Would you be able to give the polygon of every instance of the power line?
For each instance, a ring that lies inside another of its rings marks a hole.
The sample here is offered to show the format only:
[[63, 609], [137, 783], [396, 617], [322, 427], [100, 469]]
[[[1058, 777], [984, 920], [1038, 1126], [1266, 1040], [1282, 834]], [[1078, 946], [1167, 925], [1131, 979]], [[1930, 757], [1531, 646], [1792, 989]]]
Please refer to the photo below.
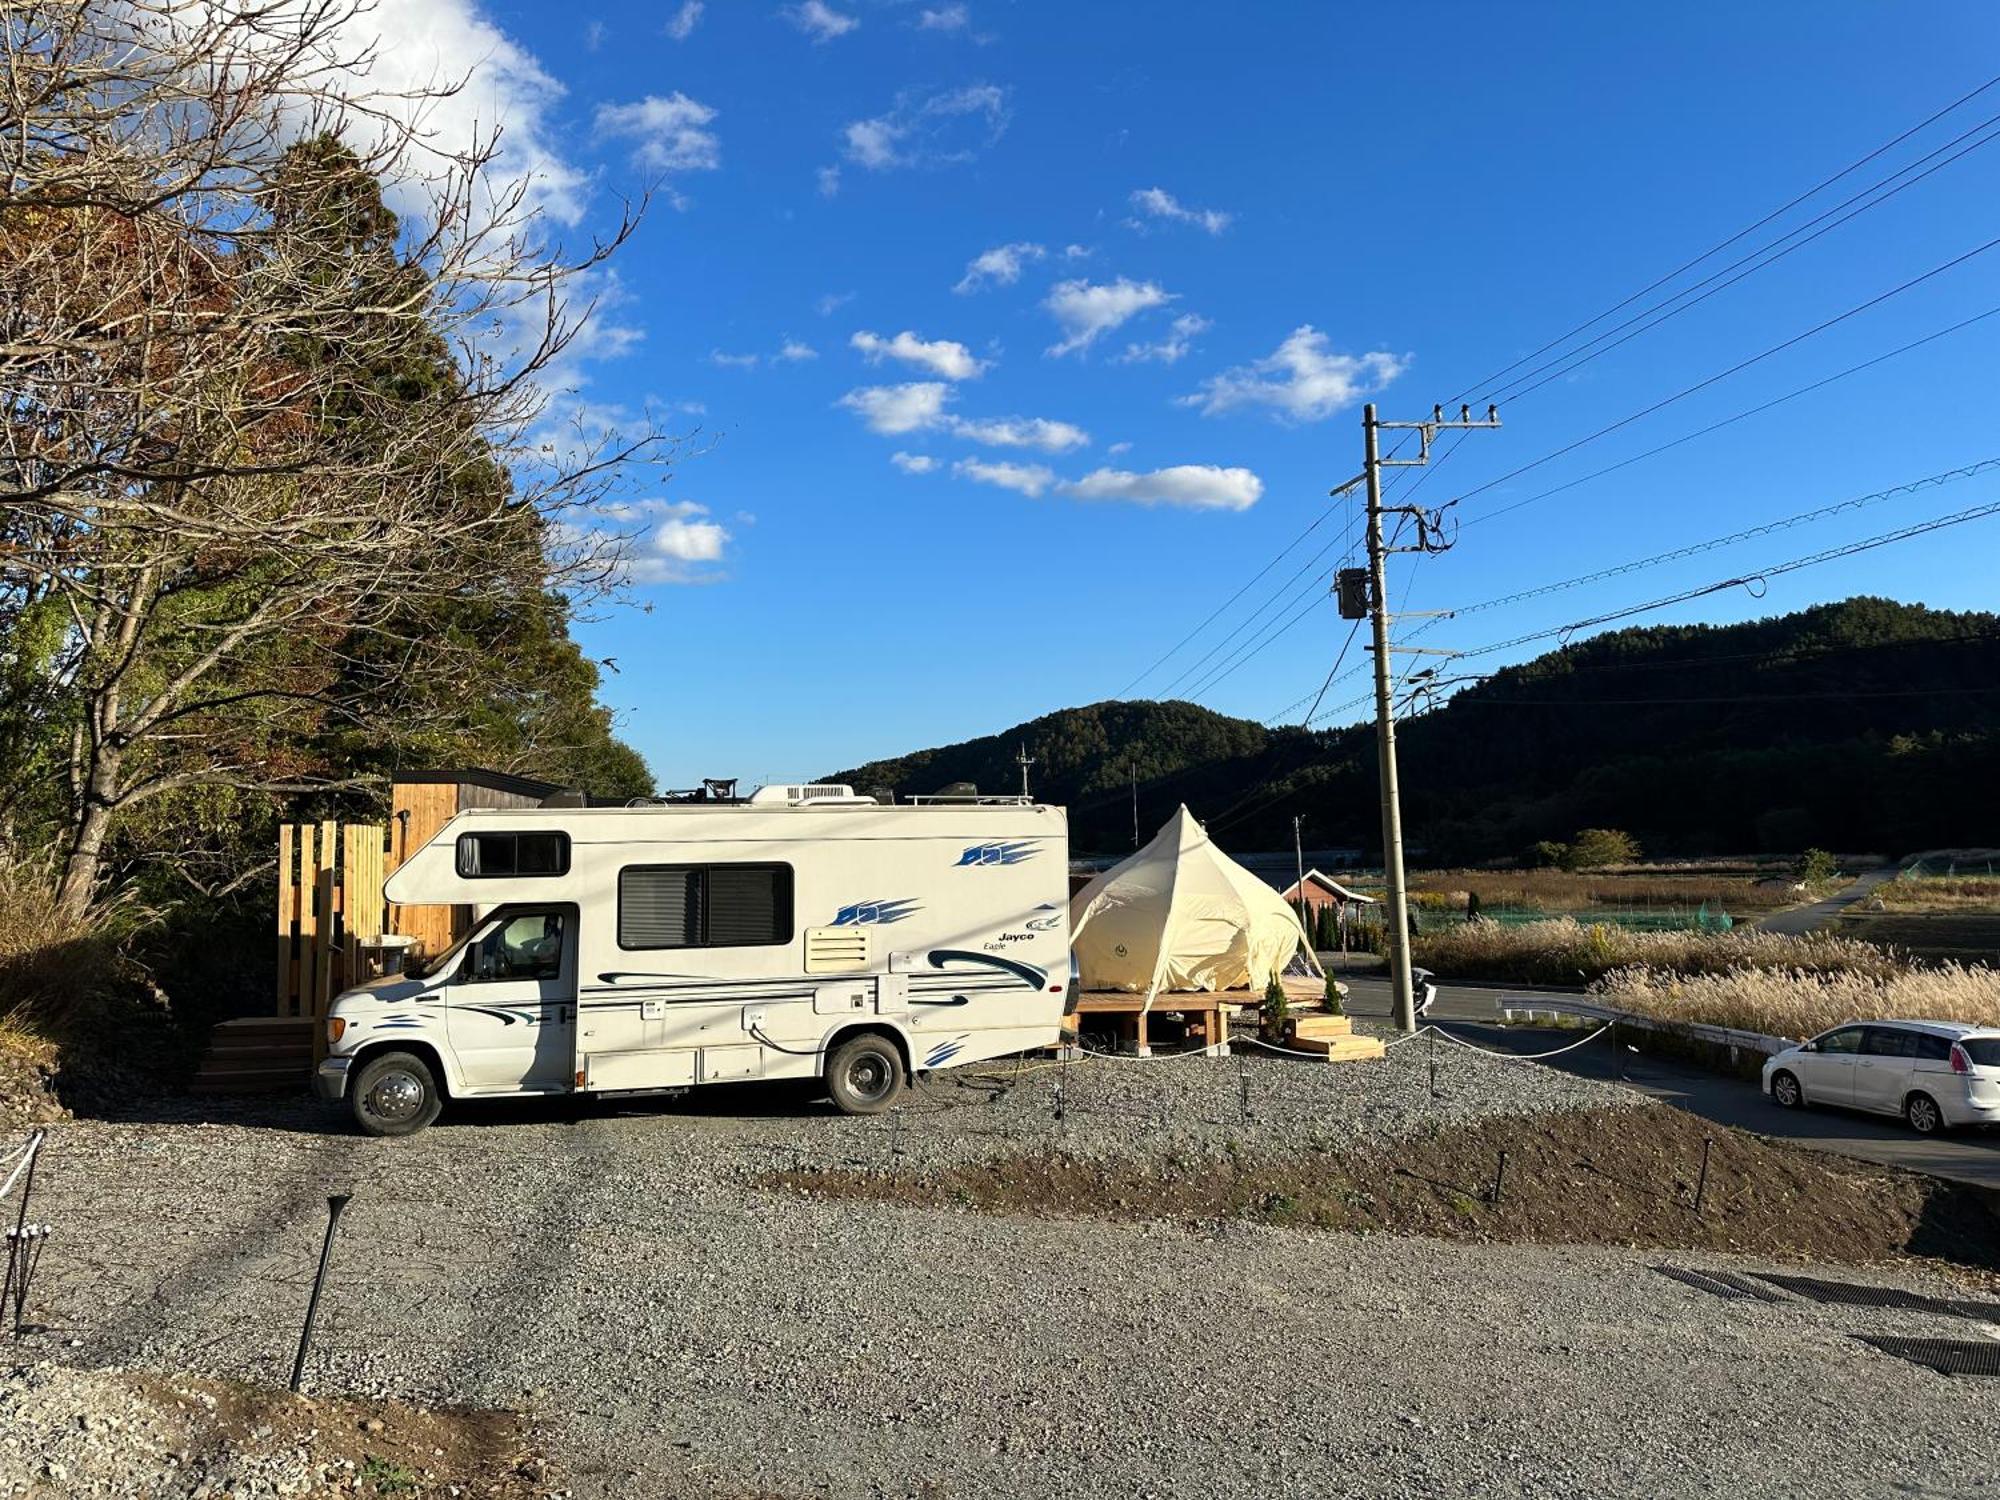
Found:
[[1288, 543], [1234, 593], [1177, 643], [1124, 686], [1116, 696], [1122, 698], [1142, 681], [1175, 655], [1247, 592], [1260, 579], [1334, 514], [1331, 508], [1322, 511], [1307, 527]]
[[1737, 363], [1564, 446], [1459, 495], [1461, 501], [1475, 497], [1655, 413], [1880, 304], [2000, 246], [2000, 238], [1995, 238]]
[[1582, 575], [1455, 608], [1448, 613], [1456, 618], [1625, 575], [1867, 507], [1895, 497], [1971, 478], [2000, 467], [2000, 456], [1992, 458], [1747, 528]]
[[1578, 478], [1465, 520], [1462, 525], [1479, 525], [1620, 470], [1757, 415], [1908, 352], [2000, 314], [2000, 306], [1994, 307], [1782, 395]]
[[[1657, 327], [1793, 253], [1858, 216], [1886, 202], [1903, 191], [2000, 137], [2000, 114], [1996, 114], [1919, 161], [1926, 161], [1973, 135], [1985, 132], [1984, 136], [1933, 166], [1799, 240], [1760, 261], [1757, 258], [1872, 192], [1918, 164], [1913, 163], [1870, 187], [1745, 258], [1739, 260], [1667, 298], [1573, 350], [1516, 378], [1480, 399], [1517, 401], [1555, 380], [1567, 375], [1629, 341]], [[1746, 266], [1738, 275], [1730, 276], [1730, 272]], [[1657, 311], [1661, 316], [1645, 323]], [[1624, 336], [1612, 339], [1612, 335], [1622, 332]]]
[[1451, 399], [1456, 402], [1469, 399], [1474, 389], [1487, 388], [1495, 381], [1553, 349], [1675, 279], [1697, 265], [1767, 225], [1835, 183], [1863, 167], [2000, 83], [1998, 74], [1909, 129], [1811, 187], [1752, 224], [1740, 230], [1616, 304], [1528, 354], [1484, 378]]
[[1814, 700], [1854, 700], [1952, 696], [2000, 692], [2000, 685], [1962, 685], [1927, 689], [1867, 690], [1858, 691], [1836, 690], [1803, 693], [1610, 699], [1605, 698], [1573, 699], [1468, 699], [1463, 701], [1481, 707], [1511, 707], [1515, 706], [1566, 707], [1744, 704], [1767, 704]]
[[1747, 587], [1767, 583], [1769, 579], [2000, 513], [2000, 502], [1993, 502], [1852, 543], [1633, 606], [1455, 654], [1462, 660], [1556, 636], [1566, 638], [1578, 632], [1737, 587]]

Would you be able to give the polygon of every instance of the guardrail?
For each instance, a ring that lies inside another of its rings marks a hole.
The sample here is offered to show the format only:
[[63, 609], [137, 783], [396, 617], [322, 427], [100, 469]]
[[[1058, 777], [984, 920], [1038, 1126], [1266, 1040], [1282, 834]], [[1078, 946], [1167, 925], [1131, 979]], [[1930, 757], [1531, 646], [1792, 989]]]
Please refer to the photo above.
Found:
[[1495, 1000], [1501, 1020], [1571, 1017], [1597, 1021], [1710, 1045], [1727, 1050], [1732, 1066], [1738, 1065], [1740, 1053], [1748, 1052], [1764, 1058], [1798, 1044], [1794, 1039], [1701, 1023], [1670, 1021], [1623, 1010], [1594, 1000], [1549, 994], [1503, 995]]

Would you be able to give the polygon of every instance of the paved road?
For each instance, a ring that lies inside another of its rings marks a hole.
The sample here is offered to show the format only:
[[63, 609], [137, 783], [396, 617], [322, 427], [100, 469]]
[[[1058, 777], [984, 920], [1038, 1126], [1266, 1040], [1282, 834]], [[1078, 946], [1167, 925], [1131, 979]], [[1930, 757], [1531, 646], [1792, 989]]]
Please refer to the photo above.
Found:
[[1891, 865], [1874, 870], [1859, 877], [1854, 883], [1827, 899], [1804, 906], [1773, 913], [1756, 923], [1758, 930], [1793, 936], [1803, 936], [1829, 923], [1840, 913], [1873, 893], [1876, 887], [1895, 876], [1899, 867]]
[[[1968, 1132], [1928, 1139], [1916, 1136], [1897, 1120], [1828, 1108], [1784, 1111], [1764, 1097], [1757, 1085], [1660, 1057], [1614, 1050], [1607, 1039], [1564, 1054], [1547, 1064], [1581, 1076], [1616, 1080], [1715, 1122], [1877, 1163], [2000, 1189], [2000, 1132]], [[1492, 1019], [1504, 990], [1443, 986], [1430, 1016], [1455, 1035], [1489, 1048], [1524, 1053], [1546, 1051], [1579, 1040], [1575, 1030], [1498, 1026]], [[1345, 979], [1350, 989], [1348, 1008], [1357, 1017], [1388, 1018], [1391, 1007], [1387, 980], [1356, 976]]]

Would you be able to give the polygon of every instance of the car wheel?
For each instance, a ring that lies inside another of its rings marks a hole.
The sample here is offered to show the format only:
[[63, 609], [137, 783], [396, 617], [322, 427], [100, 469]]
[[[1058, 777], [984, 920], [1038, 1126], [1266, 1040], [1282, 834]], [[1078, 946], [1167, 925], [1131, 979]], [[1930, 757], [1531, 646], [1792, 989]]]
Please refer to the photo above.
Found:
[[1803, 1090], [1795, 1075], [1787, 1071], [1779, 1071], [1773, 1076], [1771, 1084], [1771, 1097], [1783, 1108], [1794, 1109], [1801, 1107], [1804, 1102]]
[[880, 1035], [866, 1034], [849, 1039], [834, 1050], [826, 1065], [824, 1080], [835, 1107], [850, 1115], [870, 1115], [886, 1110], [901, 1093], [905, 1079], [901, 1056], [893, 1043]]
[[1945, 1121], [1941, 1109], [1934, 1099], [1926, 1093], [1916, 1092], [1907, 1097], [1904, 1107], [1904, 1116], [1911, 1128], [1920, 1135], [1931, 1135], [1941, 1133], [1945, 1128]]
[[352, 1109], [359, 1128], [373, 1137], [407, 1136], [435, 1122], [442, 1109], [443, 1095], [430, 1068], [421, 1058], [406, 1052], [387, 1052], [370, 1059], [356, 1074], [352, 1087]]

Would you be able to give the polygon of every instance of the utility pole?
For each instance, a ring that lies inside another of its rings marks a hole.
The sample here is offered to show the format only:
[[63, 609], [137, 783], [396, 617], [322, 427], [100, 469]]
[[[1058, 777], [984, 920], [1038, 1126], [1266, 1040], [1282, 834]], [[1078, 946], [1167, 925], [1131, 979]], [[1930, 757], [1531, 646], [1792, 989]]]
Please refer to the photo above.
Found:
[[[1307, 926], [1307, 905], [1303, 880], [1304, 874], [1302, 848], [1302, 815], [1294, 815], [1295, 855], [1297, 869], [1297, 883], [1295, 887], [1300, 913], [1302, 928]], [[1311, 934], [1309, 926], [1307, 932], [1309, 948], [1311, 945]]]
[[1134, 850], [1138, 849], [1140, 842], [1140, 827], [1136, 777], [1136, 761], [1128, 761], [1131, 784], [1132, 835]]
[[[1374, 404], [1368, 403], [1363, 414], [1365, 466], [1363, 474], [1334, 490], [1338, 496], [1365, 479], [1368, 562], [1366, 609], [1371, 621], [1383, 845], [1387, 899], [1387, 933], [1395, 1026], [1407, 1033], [1415, 1031], [1415, 1019], [1393, 703], [1394, 672], [1386, 584], [1386, 556], [1392, 551], [1440, 552], [1451, 544], [1440, 536], [1440, 514], [1412, 506], [1383, 507], [1381, 473], [1383, 467], [1421, 467], [1429, 463], [1431, 445], [1440, 430], [1498, 428], [1501, 424], [1493, 405], [1483, 420], [1473, 420], [1468, 407], [1462, 405], [1458, 419], [1447, 421], [1440, 406], [1426, 422], [1380, 422]], [[1377, 434], [1384, 429], [1415, 430], [1419, 439], [1419, 455], [1408, 459], [1382, 458]], [[1415, 546], [1390, 547], [1383, 536], [1384, 514], [1398, 514], [1415, 520], [1418, 536]]]
[[1021, 769], [1022, 787], [1022, 797], [1029, 800], [1031, 796], [1029, 786], [1028, 768], [1035, 763], [1035, 758], [1029, 757], [1026, 753], [1024, 743], [1019, 748], [1017, 755], [1017, 761]]

